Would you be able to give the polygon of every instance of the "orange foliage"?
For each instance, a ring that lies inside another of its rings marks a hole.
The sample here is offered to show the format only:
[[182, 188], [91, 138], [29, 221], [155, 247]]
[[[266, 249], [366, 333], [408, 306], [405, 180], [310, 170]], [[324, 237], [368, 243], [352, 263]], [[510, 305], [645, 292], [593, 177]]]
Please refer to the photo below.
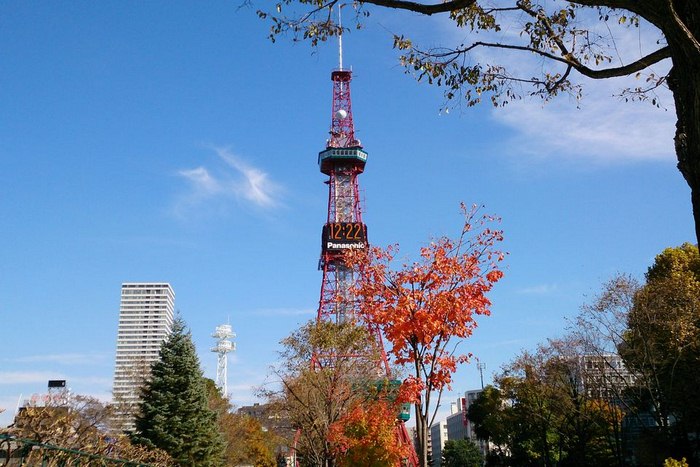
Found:
[[371, 326], [377, 326], [391, 345], [390, 351], [396, 363], [414, 368], [420, 367], [407, 382], [414, 390], [407, 400], [416, 401], [424, 391], [440, 390], [451, 383], [451, 377], [458, 365], [468, 360], [469, 354], [456, 354], [450, 340], [469, 337], [477, 325], [475, 317], [479, 315], [489, 315], [491, 303], [485, 294], [504, 276], [498, 265], [504, 258], [504, 254], [494, 248], [502, 239], [502, 231], [489, 228], [488, 224], [498, 219], [491, 216], [477, 217], [478, 210], [475, 206], [469, 210], [462, 204], [465, 222], [460, 236], [455, 240], [443, 237], [420, 249], [420, 262], [405, 263], [397, 270], [391, 268], [397, 250], [396, 246], [351, 252], [346, 255], [347, 264], [359, 270], [359, 279], [354, 291], [360, 300], [360, 317]]
[[329, 440], [335, 447], [339, 467], [356, 466], [387, 467], [400, 465], [401, 460], [409, 456], [410, 445], [401, 445], [396, 434], [396, 416], [399, 410], [397, 404], [391, 403], [384, 399], [367, 401], [357, 404], [337, 422], [331, 425], [329, 432]]

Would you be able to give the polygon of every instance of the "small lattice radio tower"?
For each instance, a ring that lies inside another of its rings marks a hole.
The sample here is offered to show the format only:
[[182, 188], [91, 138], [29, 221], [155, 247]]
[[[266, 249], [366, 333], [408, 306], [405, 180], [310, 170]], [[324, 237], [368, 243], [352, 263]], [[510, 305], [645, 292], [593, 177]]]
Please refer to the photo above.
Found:
[[225, 398], [228, 395], [227, 388], [227, 354], [235, 350], [236, 350], [236, 345], [228, 339], [236, 338], [236, 334], [232, 331], [232, 327], [227, 324], [223, 324], [216, 327], [216, 331], [211, 336], [217, 339], [216, 345], [210, 349], [212, 352], [217, 353], [218, 357], [217, 362], [217, 369], [216, 384]]

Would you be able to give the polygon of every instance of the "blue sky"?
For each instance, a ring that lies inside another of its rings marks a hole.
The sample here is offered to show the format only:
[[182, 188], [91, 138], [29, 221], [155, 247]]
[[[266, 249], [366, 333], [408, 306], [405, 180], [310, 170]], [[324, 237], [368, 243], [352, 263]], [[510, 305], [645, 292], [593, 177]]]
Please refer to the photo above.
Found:
[[[206, 376], [215, 377], [214, 328], [228, 321], [234, 327], [238, 349], [229, 359], [229, 391], [235, 405], [255, 402], [253, 388], [263, 383], [277, 357], [278, 341], [316, 313], [321, 279], [317, 266], [328, 192], [315, 160], [323, 148], [330, 123], [331, 71], [337, 64], [336, 46], [329, 42], [313, 52], [307, 44], [266, 40], [269, 25], [257, 19], [253, 8], [238, 8], [239, 2], [22, 2], [11, 0], [0, 3], [0, 297], [0, 391], [0, 426], [8, 424], [18, 400], [45, 391], [47, 379], [66, 379], [74, 392], [110, 398], [121, 282], [166, 281], [174, 285], [177, 307], [190, 327]], [[362, 31], [344, 36], [345, 64], [353, 67], [352, 97], [356, 130], [370, 156], [361, 181], [370, 240], [374, 245], [401, 244], [401, 254], [414, 258], [418, 247], [438, 235], [456, 235], [461, 227], [459, 202], [485, 204], [487, 212], [502, 216], [508, 254], [505, 279], [492, 291], [492, 314], [462, 346], [487, 364], [485, 379], [521, 350], [563, 332], [567, 319], [616, 271], [641, 275], [663, 248], [694, 240], [688, 189], [675, 167], [672, 142], [674, 115], [671, 97], [662, 94], [663, 109], [609, 97], [624, 84], [618, 81], [591, 83], [579, 108], [565, 97], [546, 105], [529, 99], [498, 110], [486, 105], [445, 112], [441, 92], [404, 74], [391, 47], [391, 33], [420, 29], [419, 38], [436, 43], [453, 40], [455, 31], [439, 19], [426, 22], [416, 16], [375, 11]], [[460, 392], [480, 385], [475, 363], [461, 368], [447, 403]]]

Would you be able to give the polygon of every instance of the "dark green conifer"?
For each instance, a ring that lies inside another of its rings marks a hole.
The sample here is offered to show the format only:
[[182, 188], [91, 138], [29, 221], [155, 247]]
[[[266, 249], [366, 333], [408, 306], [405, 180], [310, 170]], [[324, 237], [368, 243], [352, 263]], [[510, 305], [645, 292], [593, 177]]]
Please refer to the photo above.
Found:
[[163, 449], [181, 466], [216, 467], [223, 465], [224, 443], [216, 422], [216, 414], [208, 408], [208, 401], [205, 382], [190, 334], [186, 331], [184, 321], [179, 317], [174, 321], [172, 333], [161, 347], [159, 360], [153, 365], [151, 376], [141, 391], [139, 407], [140, 411], [135, 420], [135, 433], [131, 436], [134, 442]]

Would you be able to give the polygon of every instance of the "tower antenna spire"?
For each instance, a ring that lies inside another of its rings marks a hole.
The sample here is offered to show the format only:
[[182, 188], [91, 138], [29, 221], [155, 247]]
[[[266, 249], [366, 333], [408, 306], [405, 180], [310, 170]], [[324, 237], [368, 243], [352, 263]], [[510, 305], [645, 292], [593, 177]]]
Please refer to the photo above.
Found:
[[343, 33], [341, 13], [343, 5], [338, 5], [338, 24], [339, 30], [338, 35], [339, 57], [339, 70], [343, 70], [343, 61], [342, 38]]

